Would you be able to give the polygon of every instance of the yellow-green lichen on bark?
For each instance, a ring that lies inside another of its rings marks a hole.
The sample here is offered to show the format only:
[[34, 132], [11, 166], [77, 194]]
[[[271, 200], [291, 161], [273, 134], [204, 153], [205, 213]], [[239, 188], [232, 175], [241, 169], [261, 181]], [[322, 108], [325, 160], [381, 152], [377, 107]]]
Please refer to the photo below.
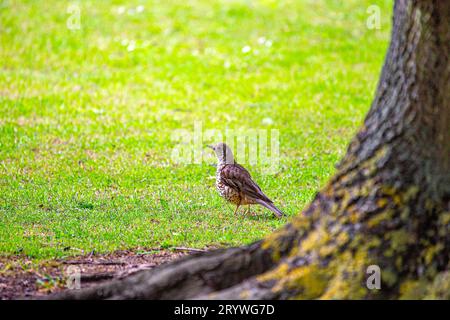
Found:
[[276, 284], [272, 287], [272, 291], [275, 293], [287, 291], [291, 291], [297, 293], [292, 298], [305, 299], [314, 299], [319, 298], [324, 291], [329, 279], [328, 270], [321, 268], [316, 265], [310, 265], [291, 268], [288, 263], [283, 263], [273, 270], [258, 277], [258, 281], [263, 282], [272, 281], [276, 281]]

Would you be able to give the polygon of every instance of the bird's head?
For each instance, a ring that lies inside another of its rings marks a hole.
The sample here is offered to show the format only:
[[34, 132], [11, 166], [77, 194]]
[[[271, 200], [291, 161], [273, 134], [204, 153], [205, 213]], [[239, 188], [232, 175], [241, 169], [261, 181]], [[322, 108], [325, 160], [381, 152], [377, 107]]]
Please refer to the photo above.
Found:
[[234, 159], [233, 154], [229, 146], [222, 142], [212, 145], [208, 145], [209, 148], [213, 149], [219, 161], [219, 163], [228, 164], [234, 164]]

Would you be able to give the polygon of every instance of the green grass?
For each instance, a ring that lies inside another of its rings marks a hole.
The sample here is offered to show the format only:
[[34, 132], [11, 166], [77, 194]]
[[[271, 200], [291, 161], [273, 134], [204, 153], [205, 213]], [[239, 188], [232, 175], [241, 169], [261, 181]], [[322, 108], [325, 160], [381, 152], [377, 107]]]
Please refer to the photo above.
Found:
[[[233, 208], [216, 195], [212, 152], [205, 150], [206, 159], [200, 164], [176, 164], [170, 157], [177, 142], [170, 137], [178, 128], [193, 131], [194, 121], [201, 121], [204, 130], [233, 128], [278, 129], [280, 134], [280, 171], [274, 175], [265, 175], [259, 165], [247, 166], [266, 194], [290, 216], [299, 213], [332, 174], [350, 139], [360, 125], [370, 105], [388, 42], [391, 18], [391, 1], [226, 1], [112, 1], [81, 1], [81, 30], [69, 30], [66, 26], [68, 1], [3, 1], [0, 7], [0, 255], [26, 254], [39, 260], [95, 251], [100, 252], [125, 248], [187, 246], [193, 247], [238, 245], [259, 239], [288, 221], [273, 219], [268, 211], [256, 208], [257, 216], [233, 216]], [[366, 26], [367, 6], [378, 4], [381, 10], [381, 30], [369, 30]], [[141, 12], [127, 12], [140, 5], [145, 9]], [[260, 44], [262, 36], [271, 41], [272, 45]], [[247, 46], [252, 50], [244, 53], [242, 49]]]

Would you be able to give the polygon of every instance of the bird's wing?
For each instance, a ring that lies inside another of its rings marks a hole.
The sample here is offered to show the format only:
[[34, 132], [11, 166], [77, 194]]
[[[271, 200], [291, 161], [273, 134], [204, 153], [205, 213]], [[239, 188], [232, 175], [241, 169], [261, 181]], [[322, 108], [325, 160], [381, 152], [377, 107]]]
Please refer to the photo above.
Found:
[[224, 166], [220, 173], [220, 177], [224, 184], [238, 191], [243, 193], [248, 196], [255, 199], [260, 199], [272, 203], [272, 201], [263, 193], [258, 185], [252, 180], [249, 172], [244, 168], [238, 164], [229, 164]]

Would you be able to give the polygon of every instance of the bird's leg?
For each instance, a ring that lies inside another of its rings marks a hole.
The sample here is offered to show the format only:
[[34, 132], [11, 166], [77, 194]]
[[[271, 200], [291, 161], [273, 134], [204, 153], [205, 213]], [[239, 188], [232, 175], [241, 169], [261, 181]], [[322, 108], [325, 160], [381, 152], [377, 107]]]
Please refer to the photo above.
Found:
[[248, 215], [250, 212], [250, 204], [248, 204], [246, 214]]
[[234, 214], [235, 216], [237, 212], [239, 207], [240, 207], [240, 203], [239, 205], [238, 203], [234, 212]]

